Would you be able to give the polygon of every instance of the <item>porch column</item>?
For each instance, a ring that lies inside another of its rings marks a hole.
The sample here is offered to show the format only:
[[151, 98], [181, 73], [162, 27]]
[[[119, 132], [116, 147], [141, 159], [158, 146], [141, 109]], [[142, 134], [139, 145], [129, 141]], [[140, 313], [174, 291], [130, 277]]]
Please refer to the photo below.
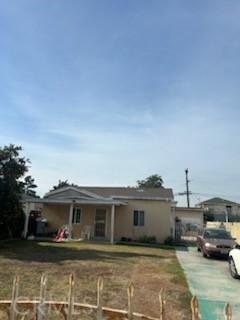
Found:
[[73, 215], [74, 203], [71, 203], [69, 211], [69, 238], [72, 239], [72, 223]]
[[113, 244], [114, 244], [114, 234], [115, 218], [115, 205], [112, 205], [111, 210], [111, 224], [110, 239], [110, 243]]
[[175, 211], [175, 206], [172, 206], [171, 209], [171, 218], [172, 232], [172, 236], [175, 241], [176, 237], [176, 233], [175, 224], [176, 224], [175, 219], [176, 216]]
[[29, 202], [26, 202], [24, 211], [25, 217], [24, 225], [23, 236], [25, 239], [27, 236], [28, 228], [29, 220], [30, 206]]

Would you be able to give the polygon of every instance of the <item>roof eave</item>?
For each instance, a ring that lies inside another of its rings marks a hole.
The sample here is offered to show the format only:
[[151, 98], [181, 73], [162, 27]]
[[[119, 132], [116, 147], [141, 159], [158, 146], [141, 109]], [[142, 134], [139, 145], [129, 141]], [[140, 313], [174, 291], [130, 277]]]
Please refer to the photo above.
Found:
[[112, 199], [117, 199], [134, 200], [142, 200], [159, 201], [163, 201], [172, 202], [173, 200], [173, 198], [165, 197], [167, 198], [163, 197], [155, 197], [143, 196], [139, 197], [135, 196], [112, 196]]
[[66, 199], [64, 200], [60, 199], [56, 199], [42, 198], [44, 199], [40, 199], [31, 201], [25, 201], [29, 203], [49, 204], [60, 204], [65, 205], [63, 204], [69, 205], [73, 203], [74, 204], [79, 204], [98, 205], [118, 205], [116, 206], [123, 205], [127, 205], [127, 203], [122, 201], [112, 200], [104, 200], [98, 199], [94, 200], [78, 199]]

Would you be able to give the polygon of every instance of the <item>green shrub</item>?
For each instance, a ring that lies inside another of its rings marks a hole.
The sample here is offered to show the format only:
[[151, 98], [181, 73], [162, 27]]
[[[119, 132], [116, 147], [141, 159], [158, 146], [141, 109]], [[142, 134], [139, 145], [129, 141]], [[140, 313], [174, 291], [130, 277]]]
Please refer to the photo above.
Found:
[[173, 245], [174, 244], [174, 240], [172, 236], [168, 236], [164, 241], [164, 244], [167, 245]]
[[139, 238], [139, 242], [144, 243], [156, 243], [156, 237], [154, 236], [147, 236], [145, 235]]

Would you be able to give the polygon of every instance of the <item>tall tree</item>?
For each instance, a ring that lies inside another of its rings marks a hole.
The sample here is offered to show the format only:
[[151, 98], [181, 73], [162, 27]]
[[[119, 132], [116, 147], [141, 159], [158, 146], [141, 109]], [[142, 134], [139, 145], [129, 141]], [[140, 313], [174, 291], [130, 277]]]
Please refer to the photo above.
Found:
[[36, 192], [37, 191], [33, 190], [37, 188], [37, 184], [36, 186], [35, 182], [34, 178], [33, 178], [29, 175], [24, 178], [24, 190], [25, 194], [35, 197], [37, 197]]
[[21, 196], [24, 191], [24, 187], [25, 185], [22, 179], [28, 170], [28, 165], [30, 162], [29, 160], [19, 155], [22, 150], [21, 146], [16, 146], [12, 144], [11, 145], [0, 148], [0, 228], [1, 238], [4, 235], [11, 238], [20, 235], [23, 225], [24, 220], [24, 216], [22, 210], [21, 200]]
[[68, 180], [62, 181], [63, 180], [59, 180], [57, 185], [53, 186], [53, 189], [51, 191], [60, 189], [61, 188], [65, 187], [70, 186], [70, 183], [69, 185]]
[[140, 188], [158, 188], [162, 187], [163, 183], [163, 180], [161, 176], [157, 174], [155, 174], [148, 177], [143, 180], [138, 180], [137, 182], [137, 186]]

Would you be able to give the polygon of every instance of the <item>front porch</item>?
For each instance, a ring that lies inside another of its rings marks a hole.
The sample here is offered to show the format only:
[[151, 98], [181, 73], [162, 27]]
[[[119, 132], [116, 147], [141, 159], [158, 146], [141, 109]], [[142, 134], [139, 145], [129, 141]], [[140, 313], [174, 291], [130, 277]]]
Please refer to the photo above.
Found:
[[[47, 220], [47, 224], [46, 229], [47, 233], [53, 233], [63, 226], [68, 226], [69, 234], [69, 240], [90, 240], [107, 241], [113, 244], [115, 239], [115, 223], [116, 207], [125, 204], [114, 200], [104, 200], [98, 201], [94, 200], [88, 201], [80, 199], [66, 200], [39, 199], [35, 201], [42, 203], [42, 210], [41, 217]], [[26, 238], [28, 234], [30, 209], [25, 211], [26, 217], [24, 231], [24, 237]]]

